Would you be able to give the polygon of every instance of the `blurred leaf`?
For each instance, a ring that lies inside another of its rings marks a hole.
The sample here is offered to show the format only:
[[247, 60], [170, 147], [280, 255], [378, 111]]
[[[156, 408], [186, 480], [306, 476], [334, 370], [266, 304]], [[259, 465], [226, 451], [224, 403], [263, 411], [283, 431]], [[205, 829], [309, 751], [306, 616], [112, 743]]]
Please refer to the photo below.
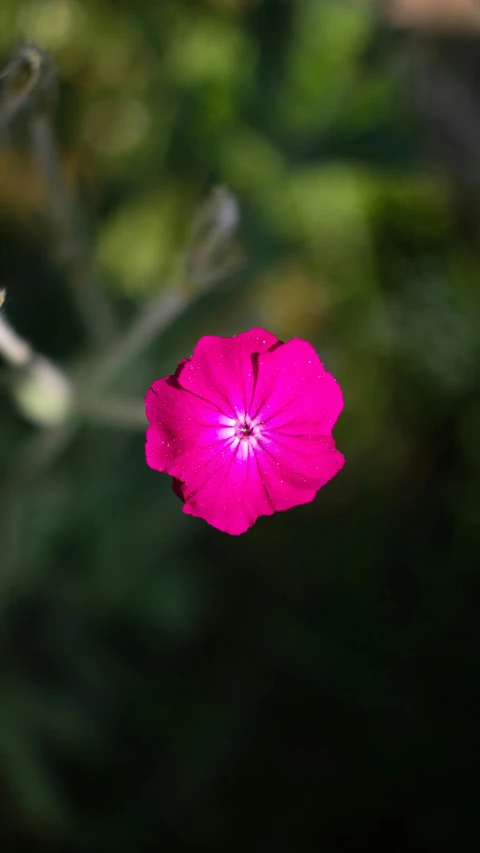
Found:
[[124, 292], [130, 294], [140, 293], [162, 285], [164, 277], [169, 274], [179, 247], [179, 224], [181, 224], [181, 202], [173, 187], [167, 187], [162, 191], [150, 192], [126, 205], [115, 212], [106, 223], [100, 233], [98, 244], [98, 257], [100, 263], [108, 275], [113, 277], [118, 287]]

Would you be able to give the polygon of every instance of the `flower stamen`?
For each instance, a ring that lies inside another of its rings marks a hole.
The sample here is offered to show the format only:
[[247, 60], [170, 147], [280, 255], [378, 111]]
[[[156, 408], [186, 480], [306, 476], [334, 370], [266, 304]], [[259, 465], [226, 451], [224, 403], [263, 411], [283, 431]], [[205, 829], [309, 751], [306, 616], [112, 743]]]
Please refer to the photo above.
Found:
[[246, 414], [238, 416], [235, 426], [235, 434], [237, 438], [245, 440], [254, 437], [257, 432], [256, 423]]

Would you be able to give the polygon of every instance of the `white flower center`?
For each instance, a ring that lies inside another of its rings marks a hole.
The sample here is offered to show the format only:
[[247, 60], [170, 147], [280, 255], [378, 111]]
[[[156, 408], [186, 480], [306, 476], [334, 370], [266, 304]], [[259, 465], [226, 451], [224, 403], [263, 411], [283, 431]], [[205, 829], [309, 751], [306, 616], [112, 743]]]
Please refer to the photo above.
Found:
[[257, 440], [261, 434], [261, 422], [257, 419], [253, 420], [246, 412], [237, 413], [236, 419], [230, 418], [222, 417], [221, 422], [222, 425], [218, 432], [218, 438], [226, 441], [231, 449], [237, 451], [241, 459], [246, 459], [251, 452], [257, 448], [258, 444]]
[[236, 437], [242, 440], [247, 440], [256, 437], [259, 432], [259, 426], [256, 421], [253, 421], [247, 413], [239, 417], [235, 422], [234, 428]]

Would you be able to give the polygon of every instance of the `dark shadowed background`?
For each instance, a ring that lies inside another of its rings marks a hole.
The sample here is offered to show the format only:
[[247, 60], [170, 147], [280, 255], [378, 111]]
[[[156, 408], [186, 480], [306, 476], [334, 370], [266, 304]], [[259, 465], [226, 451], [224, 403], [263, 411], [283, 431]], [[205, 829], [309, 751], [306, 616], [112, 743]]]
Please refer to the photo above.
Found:
[[[0, 327], [0, 848], [7, 853], [165, 852], [170, 853], [347, 853], [351, 851], [477, 851], [480, 847], [480, 579], [479, 575], [480, 469], [480, 4], [473, 0], [196, 0], [0, 0], [0, 287], [6, 289]], [[311, 341], [344, 390], [345, 407], [334, 433], [347, 465], [311, 504], [261, 520], [247, 534], [234, 539], [183, 513], [168, 478], [148, 469], [144, 460], [143, 394], [154, 379], [169, 374], [203, 334], [231, 335], [259, 324], [285, 340], [298, 335]]]

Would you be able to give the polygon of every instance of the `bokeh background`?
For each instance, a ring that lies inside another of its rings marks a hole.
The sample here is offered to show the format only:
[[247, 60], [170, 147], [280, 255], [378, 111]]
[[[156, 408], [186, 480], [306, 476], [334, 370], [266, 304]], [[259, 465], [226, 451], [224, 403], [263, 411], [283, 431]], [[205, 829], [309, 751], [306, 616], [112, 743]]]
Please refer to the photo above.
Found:
[[[388, 851], [477, 851], [480, 844], [480, 580], [479, 576], [480, 86], [480, 4], [473, 0], [92, 0], [1, 0], [0, 16], [0, 286], [6, 290], [1, 331], [0, 478], [0, 847], [7, 853], [134, 852], [346, 853], [375, 847]], [[231, 538], [184, 514], [168, 480], [145, 466], [143, 396], [151, 381], [172, 371], [203, 334], [235, 334], [259, 324], [283, 339], [298, 336], [311, 340], [344, 389], [345, 407], [334, 434], [348, 464], [311, 504], [261, 520], [243, 537]], [[16, 362], [4, 339], [13, 331], [34, 350]]]

